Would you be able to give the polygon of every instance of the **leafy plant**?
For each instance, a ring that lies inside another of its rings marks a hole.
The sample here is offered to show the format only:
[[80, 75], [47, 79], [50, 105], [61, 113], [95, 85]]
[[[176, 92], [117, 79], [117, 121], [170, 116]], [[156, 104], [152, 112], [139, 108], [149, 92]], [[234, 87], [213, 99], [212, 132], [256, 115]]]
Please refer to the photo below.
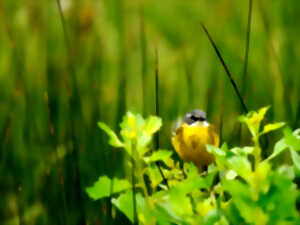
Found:
[[[186, 225], [203, 224], [207, 225], [214, 224], [222, 225], [233, 224], [253, 224], [257, 225], [276, 224], [294, 224], [300, 221], [296, 206], [296, 200], [300, 195], [294, 180], [300, 170], [300, 157], [298, 153], [300, 149], [300, 129], [292, 132], [289, 128], [285, 128], [283, 137], [275, 144], [273, 153], [266, 159], [262, 159], [261, 155], [262, 149], [258, 139], [263, 135], [283, 127], [284, 123], [261, 124], [269, 107], [265, 107], [256, 112], [252, 112], [240, 117], [240, 121], [246, 124], [252, 136], [253, 146], [237, 147], [229, 149], [225, 142], [220, 148], [208, 145], [207, 148], [210, 153], [214, 154], [216, 159], [215, 163], [209, 166], [207, 171], [201, 174], [193, 164], [185, 164], [183, 170], [180, 169], [179, 164], [172, 159], [172, 151], [164, 150], [153, 150], [150, 146], [153, 134], [159, 130], [162, 124], [160, 117], [151, 116], [145, 121], [140, 115], [128, 112], [121, 123], [121, 138], [103, 123], [99, 123], [99, 127], [107, 133], [110, 145], [123, 150], [127, 152], [129, 156], [126, 164], [133, 174], [125, 179], [110, 178], [106, 176], [101, 176], [94, 185], [86, 189], [89, 196], [95, 200], [111, 196], [113, 205], [128, 217], [131, 222], [148, 225], [155, 224], [182, 224]], [[293, 165], [282, 164], [276, 167], [272, 163], [273, 159], [286, 150], [290, 151]], [[162, 173], [169, 183], [167, 187], [163, 182]], [[164, 165], [159, 168], [155, 162], [161, 161]], [[144, 177], [149, 177], [150, 182], [145, 182]]]

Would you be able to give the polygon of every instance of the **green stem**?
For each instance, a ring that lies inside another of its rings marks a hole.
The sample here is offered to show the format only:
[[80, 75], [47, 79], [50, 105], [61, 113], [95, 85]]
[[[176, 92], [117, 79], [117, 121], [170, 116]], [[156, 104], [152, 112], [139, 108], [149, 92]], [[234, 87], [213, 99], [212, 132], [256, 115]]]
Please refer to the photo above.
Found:
[[255, 164], [255, 169], [257, 168], [261, 160], [261, 148], [259, 142], [259, 138], [258, 136], [254, 136], [253, 138], [254, 144], [254, 150], [253, 154], [254, 152]]
[[136, 165], [137, 159], [136, 142], [134, 139], [131, 144], [132, 156], [132, 161], [131, 159], [132, 165], [131, 177], [132, 179], [132, 190], [133, 210], [133, 214], [134, 218], [133, 219], [133, 223], [134, 225], [138, 225], [137, 204], [136, 206], [136, 191], [135, 182], [136, 184], [135, 175]]

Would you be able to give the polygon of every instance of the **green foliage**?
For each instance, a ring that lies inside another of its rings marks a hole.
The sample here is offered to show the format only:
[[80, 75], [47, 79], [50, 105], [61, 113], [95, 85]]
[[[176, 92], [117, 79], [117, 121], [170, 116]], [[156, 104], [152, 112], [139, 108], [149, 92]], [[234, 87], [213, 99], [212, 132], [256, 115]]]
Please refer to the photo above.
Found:
[[97, 200], [104, 197], [107, 197], [115, 193], [117, 193], [130, 188], [131, 186], [131, 184], [126, 180], [120, 180], [116, 178], [112, 179], [111, 179], [106, 176], [102, 176], [104, 177], [100, 177], [96, 183], [91, 187], [87, 188], [86, 191], [88, 193], [89, 197], [95, 200]]
[[[139, 115], [128, 112], [121, 123], [121, 141], [116, 134], [103, 123], [99, 123], [99, 127], [105, 131], [109, 137], [110, 146], [121, 148], [129, 154], [131, 159], [127, 163], [133, 171], [135, 179], [127, 178], [120, 180], [115, 178], [111, 179], [105, 176], [101, 177], [93, 186], [86, 189], [89, 196], [95, 200], [111, 196], [113, 205], [126, 215], [131, 222], [135, 222], [134, 217], [136, 212], [139, 223], [144, 225], [159, 224], [178, 224], [189, 225], [200, 224], [209, 225], [250, 224], [256, 225], [279, 224], [295, 224], [300, 222], [298, 213], [296, 209], [296, 200], [299, 196], [299, 191], [295, 185], [294, 180], [300, 170], [299, 141], [299, 130], [292, 132], [288, 127], [284, 131], [284, 135], [274, 146], [274, 152], [264, 161], [261, 156], [262, 151], [259, 140], [261, 136], [284, 127], [284, 123], [270, 123], [262, 126], [262, 122], [269, 108], [265, 107], [256, 112], [252, 112], [240, 117], [241, 121], [246, 124], [252, 136], [253, 146], [237, 147], [229, 148], [225, 142], [220, 148], [207, 144], [207, 150], [216, 157], [215, 163], [209, 166], [207, 171], [200, 173], [193, 164], [184, 164], [184, 168], [180, 169], [178, 164], [172, 158], [172, 151], [164, 150], [153, 150], [149, 147], [153, 134], [158, 131], [162, 124], [160, 119], [152, 116], [145, 120]], [[284, 164], [280, 165], [272, 164], [272, 160], [289, 148], [293, 165]], [[168, 181], [168, 187], [164, 182], [160, 170]], [[144, 181], [145, 175], [149, 178], [150, 184]], [[158, 161], [164, 164], [158, 169]]]

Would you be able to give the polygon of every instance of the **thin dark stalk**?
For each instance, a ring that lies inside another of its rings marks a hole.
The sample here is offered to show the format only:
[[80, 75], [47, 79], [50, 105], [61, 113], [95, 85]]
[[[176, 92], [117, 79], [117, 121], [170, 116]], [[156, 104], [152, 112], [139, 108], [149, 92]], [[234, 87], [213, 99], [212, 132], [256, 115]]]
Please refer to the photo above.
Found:
[[2, 20], [4, 24], [5, 29], [7, 33], [11, 46], [14, 47], [15, 45], [15, 41], [12, 34], [11, 30], [9, 26], [6, 12], [4, 8], [1, 4], [0, 2], [0, 16], [2, 16], [3, 20]]
[[136, 157], [135, 157], [137, 152], [136, 151], [136, 145], [133, 141], [132, 145], [132, 149], [133, 157], [131, 157], [132, 167], [131, 175], [132, 181], [132, 191], [133, 209], [133, 225], [138, 225], [137, 207], [136, 201], [137, 203], [136, 197], [136, 193], [135, 182], [136, 184], [135, 177], [136, 163], [135, 161]]
[[70, 49], [70, 41], [68, 36], [68, 32], [67, 32], [65, 19], [63, 13], [61, 4], [60, 0], [56, 0], [60, 16], [60, 17], [62, 24], [62, 25], [64, 36], [66, 46], [68, 49], [69, 51]]
[[147, 57], [146, 50], [147, 52], [146, 45], [145, 29], [144, 18], [144, 12], [143, 5], [141, 5], [140, 8], [140, 39], [141, 49], [142, 67], [142, 87], [143, 105], [143, 111], [144, 117], [147, 113], [147, 112], [146, 101], [147, 103], [146, 89], [147, 83], [146, 85], [147, 79], [146, 80], [147, 66]]
[[224, 100], [222, 96], [221, 110], [220, 121], [219, 134], [220, 142], [222, 145], [223, 139], [223, 127], [224, 111]]
[[216, 45], [206, 28], [204, 24], [201, 21], [201, 25], [208, 38], [214, 49], [221, 63], [222, 64], [229, 79], [238, 97], [243, 109], [247, 114], [248, 110], [239, 91], [235, 82], [230, 72], [221, 55]]
[[[253, 4], [253, 0], [249, 0], [248, 16], [247, 23], [246, 40], [245, 45], [246, 43], [245, 50], [244, 65], [243, 69], [242, 80], [242, 95], [245, 99], [246, 88], [246, 84], [248, 68], [249, 54], [249, 48], [250, 40], [251, 28], [252, 14]], [[241, 123], [238, 128], [238, 134], [240, 142], [241, 145], [242, 143], [242, 136], [243, 128]]]
[[23, 201], [24, 203], [23, 193], [22, 186], [19, 184], [17, 187], [17, 201], [18, 203], [17, 208], [19, 220], [19, 225], [21, 225], [25, 224], [24, 221], [24, 216]]
[[62, 161], [63, 160], [58, 157], [58, 150], [57, 146], [58, 144], [56, 132], [54, 124], [55, 124], [55, 109], [57, 106], [57, 100], [54, 94], [52, 94], [56, 92], [52, 91], [49, 91], [52, 86], [53, 88], [54, 84], [54, 80], [50, 78], [52, 74], [48, 75], [48, 86], [49, 96], [47, 92], [45, 95], [45, 100], [47, 108], [49, 125], [49, 138], [51, 141], [51, 148], [56, 150], [55, 151], [55, 159], [56, 157], [55, 164], [55, 169], [56, 175], [60, 178], [56, 180], [55, 185], [56, 185], [60, 188], [59, 195], [57, 199], [57, 207], [59, 208], [59, 212], [60, 218], [64, 223], [68, 224], [67, 221], [66, 211], [67, 209], [66, 198], [66, 194], [63, 175], [63, 165]]
[[[156, 47], [155, 50], [155, 112], [156, 116], [160, 116], [159, 105], [159, 67], [158, 62], [159, 64], [158, 57], [158, 51]], [[169, 188], [168, 182], [162, 170], [159, 162], [156, 162], [156, 164], [158, 168], [160, 173], [163, 180], [163, 183]], [[159, 133], [158, 131], [155, 135], [155, 149], [159, 149], [160, 144], [159, 143]]]
[[249, 49], [250, 38], [251, 30], [251, 22], [252, 16], [253, 0], [249, 0], [249, 4], [248, 19], [247, 25], [246, 40], [245, 54], [244, 63], [243, 74], [242, 81], [243, 79], [242, 86], [243, 84], [242, 89], [243, 95], [245, 92], [246, 79], [248, 67]]
[[[155, 113], [158, 117], [160, 114], [159, 108], [160, 110], [159, 103], [159, 78], [158, 59], [158, 51], [156, 47], [155, 50]], [[159, 136], [157, 132], [155, 139], [156, 145], [156, 147], [159, 147]]]
[[74, 167], [75, 181], [75, 190], [77, 203], [80, 210], [79, 220], [79, 224], [85, 224], [85, 217], [84, 208], [81, 190], [81, 183], [79, 165], [79, 146], [78, 139], [76, 136], [76, 130], [75, 121], [77, 121], [81, 114], [81, 108], [76, 80], [75, 71], [73, 65], [71, 51], [71, 43], [68, 34], [65, 20], [62, 9], [60, 0], [56, 0], [61, 21], [62, 25], [65, 43], [67, 50], [68, 67], [70, 72], [71, 80], [72, 95], [69, 100], [71, 109], [70, 115], [71, 137], [73, 144], [73, 148], [72, 157], [75, 163]]
[[191, 68], [190, 70], [190, 65], [189, 65], [187, 60], [185, 56], [183, 58], [185, 74], [186, 74], [187, 83], [188, 95], [189, 102], [193, 104], [194, 102], [193, 86], [192, 73]]
[[[0, 15], [3, 19], [2, 20], [8, 36], [12, 49], [13, 56], [14, 60], [15, 76], [15, 94], [10, 105], [11, 113], [5, 125], [4, 124], [3, 143], [1, 139], [1, 146], [5, 146], [3, 149], [0, 160], [4, 162], [4, 154], [6, 154], [7, 146], [11, 140], [11, 131], [10, 131], [13, 121], [15, 114], [14, 112], [16, 105], [19, 105], [20, 99], [16, 93], [21, 91], [22, 93], [20, 95], [24, 96], [26, 100], [24, 101], [26, 102], [28, 98], [27, 94], [25, 90], [24, 73], [24, 64], [22, 58], [19, 56], [14, 37], [12, 29], [9, 25], [7, 16], [5, 8], [0, 1]], [[15, 189], [15, 193], [17, 198], [16, 204], [17, 210], [18, 221], [20, 225], [25, 224], [24, 220], [24, 216], [26, 209], [24, 202], [24, 198], [23, 193], [24, 191], [22, 185], [24, 181], [20, 176], [16, 176], [19, 171], [14, 165], [12, 168], [12, 172], [15, 176], [15, 179], [13, 183], [13, 188]], [[17, 163], [19, 169], [24, 170], [25, 168], [23, 161], [17, 162], [19, 161], [14, 161], [14, 163]], [[1, 165], [2, 169], [4, 167], [2, 163]], [[12, 151], [16, 150], [13, 147]], [[1, 137], [2, 140], [2, 134]]]

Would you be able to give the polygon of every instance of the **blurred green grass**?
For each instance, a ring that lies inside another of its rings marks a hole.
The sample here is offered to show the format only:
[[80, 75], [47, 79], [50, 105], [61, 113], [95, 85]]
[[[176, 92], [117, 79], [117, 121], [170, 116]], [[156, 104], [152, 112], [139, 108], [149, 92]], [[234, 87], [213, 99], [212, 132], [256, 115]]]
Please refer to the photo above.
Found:
[[[56, 1], [35, 0], [17, 1], [3, 0], [0, 4], [0, 136], [1, 143], [0, 164], [0, 191], [2, 198], [0, 206], [0, 217], [4, 224], [84, 224], [117, 224], [124, 221], [118, 212], [114, 221], [110, 219], [110, 206], [108, 202], [91, 202], [83, 191], [85, 187], [90, 185], [103, 173], [123, 175], [121, 154], [109, 151], [104, 135], [96, 126], [100, 120], [117, 129], [120, 120], [125, 111], [133, 109], [146, 115], [155, 114], [155, 49], [158, 49], [159, 73], [159, 96], [160, 114], [164, 124], [160, 134], [160, 144], [162, 148], [171, 148], [170, 141], [172, 123], [190, 109], [200, 108], [208, 112], [209, 120], [218, 126], [221, 121], [221, 112], [224, 108], [223, 125], [223, 139], [231, 145], [240, 143], [239, 126], [236, 119], [243, 110], [223, 69], [199, 23], [203, 21], [219, 48], [239, 88], [241, 89], [244, 58], [247, 21], [248, 1], [202, 0], [131, 1], [119, 0], [101, 1], [61, 0], [68, 39], [67, 43]], [[293, 128], [300, 127], [300, 106], [299, 93], [300, 84], [299, 69], [300, 48], [298, 44], [300, 33], [298, 15], [300, 4], [295, 0], [287, 2], [254, 2], [250, 41], [249, 64], [244, 93], [244, 99], [249, 109], [257, 109], [266, 105], [272, 105], [268, 120], [273, 121], [285, 121]], [[248, 140], [245, 136], [241, 144], [247, 144]], [[277, 136], [270, 136], [271, 145]]]

